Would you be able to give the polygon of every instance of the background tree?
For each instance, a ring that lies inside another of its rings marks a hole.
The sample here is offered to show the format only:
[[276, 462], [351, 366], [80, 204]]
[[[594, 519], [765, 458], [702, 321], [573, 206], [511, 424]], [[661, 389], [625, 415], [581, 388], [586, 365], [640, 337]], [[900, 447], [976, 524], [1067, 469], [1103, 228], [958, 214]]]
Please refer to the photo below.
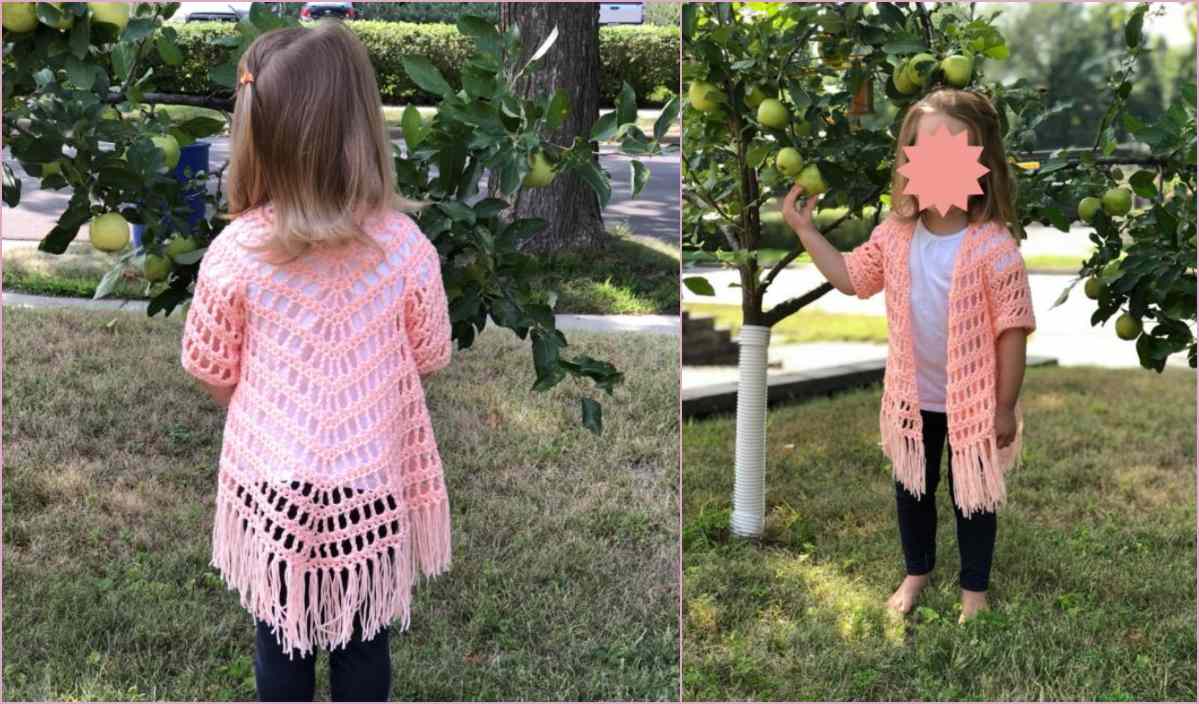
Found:
[[[151, 56], [172, 67], [183, 62], [175, 28], [163, 23], [178, 9], [178, 3], [77, 3], [5, 3], [4, 8], [3, 133], [13, 158], [46, 189], [71, 188], [71, 201], [38, 249], [60, 255], [90, 219], [93, 243], [115, 254], [115, 266], [97, 288], [96, 297], [104, 297], [127, 268], [144, 273], [153, 292], [147, 315], [168, 314], [188, 301], [206, 246], [223, 229], [226, 205], [218, 183], [216, 194], [208, 194], [206, 172], [183, 184], [168, 173], [177, 147], [224, 132], [227, 120], [188, 116], [177, 120], [156, 106], [173, 103], [231, 109], [230, 92], [206, 97], [157, 94]], [[457, 27], [476, 41], [459, 88], [451, 86], [428, 60], [407, 56], [403, 65], [415, 83], [440, 99], [438, 114], [427, 123], [413, 107], [402, 118], [405, 146], [395, 148], [398, 189], [434, 204], [419, 215], [420, 226], [440, 250], [455, 339], [460, 348], [468, 348], [489, 320], [530, 341], [538, 391], [548, 389], [573, 376], [609, 393], [623, 376], [607, 362], [562, 353], [568, 342], [554, 322], [555, 292], [532, 288], [533, 262], [519, 250], [548, 224], [544, 219], [504, 216], [523, 190], [541, 187], [559, 173], [581, 172], [602, 204], [611, 196], [608, 175], [596, 166], [592, 145], [581, 139], [565, 146], [549, 142], [542, 135], [559, 127], [572, 108], [564, 91], [515, 94], [516, 82], [555, 59], [555, 31], [531, 53], [525, 50], [515, 25], [503, 31], [481, 17], [461, 16]], [[260, 33], [297, 22], [255, 2], [236, 35], [215, 39], [230, 50], [226, 62], [210, 68], [211, 82], [232, 89], [239, 56]], [[660, 154], [663, 129], [648, 137], [629, 123], [612, 130], [624, 136], [627, 148], [637, 153]], [[11, 208], [20, 204], [22, 187], [7, 159], [3, 166], [3, 199]], [[602, 428], [600, 404], [581, 394], [582, 422], [596, 433]], [[189, 227], [189, 190], [208, 195], [204, 217]], [[544, 153], [556, 167], [551, 173], [533, 174], [529, 158]], [[617, 114], [636, 114], [636, 97], [630, 89], [621, 96]], [[145, 225], [140, 247], [130, 247], [127, 223]], [[173, 236], [187, 229], [194, 248], [180, 252]], [[498, 196], [483, 198], [479, 186], [484, 179], [498, 187]]]
[[[588, 139], [599, 114], [599, 6], [593, 3], [505, 3], [500, 6], [500, 27], [520, 27], [527, 44], [522, 59], [541, 41], [555, 32], [571, 37], [571, 41], [561, 46], [554, 60], [535, 76], [525, 75], [516, 85], [516, 92], [524, 98], [546, 91], [564, 91], [572, 108], [559, 125], [544, 136], [548, 141], [569, 145], [578, 137]], [[545, 251], [574, 246], [597, 246], [608, 237], [599, 205], [591, 186], [578, 175], [570, 174], [535, 192], [529, 192], [514, 205], [516, 217], [538, 217], [550, 224], [527, 244], [532, 248]]]

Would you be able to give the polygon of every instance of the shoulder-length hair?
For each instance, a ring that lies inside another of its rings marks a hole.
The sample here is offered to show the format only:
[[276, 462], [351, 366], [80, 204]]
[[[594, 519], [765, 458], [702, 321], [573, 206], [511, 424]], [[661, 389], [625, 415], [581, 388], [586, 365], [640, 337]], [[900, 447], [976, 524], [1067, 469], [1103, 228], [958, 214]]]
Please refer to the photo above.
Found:
[[238, 65], [238, 85], [231, 129], [232, 151], [228, 186], [229, 218], [269, 204], [273, 211], [273, 230], [263, 242], [246, 245], [276, 264], [290, 262], [317, 246], [335, 248], [360, 242], [383, 254], [383, 248], [362, 227], [367, 218], [390, 209], [412, 211], [425, 205], [397, 194], [391, 141], [386, 128], [375, 73], [364, 45], [339, 22], [326, 21], [313, 28], [298, 27], [273, 30], [258, 37], [245, 52]]
[[970, 144], [983, 147], [979, 162], [990, 170], [980, 179], [982, 194], [969, 195], [966, 214], [971, 223], [997, 221], [1009, 226], [1015, 219], [1016, 184], [1008, 161], [1002, 137], [999, 116], [993, 105], [984, 95], [971, 91], [946, 88], [933, 91], [909, 107], [902, 122], [896, 141], [896, 149], [891, 179], [891, 212], [901, 220], [911, 221], [919, 215], [920, 209], [915, 197], [904, 192], [908, 180], [898, 170], [908, 161], [903, 147], [915, 145], [922, 116], [939, 112], [967, 124]]

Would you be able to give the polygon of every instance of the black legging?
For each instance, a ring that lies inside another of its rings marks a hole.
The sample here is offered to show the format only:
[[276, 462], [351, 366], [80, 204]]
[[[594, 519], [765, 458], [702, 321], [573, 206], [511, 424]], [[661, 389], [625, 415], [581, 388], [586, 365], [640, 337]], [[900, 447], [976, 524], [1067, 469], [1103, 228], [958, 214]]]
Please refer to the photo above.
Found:
[[[922, 410], [923, 436], [926, 457], [925, 480], [926, 491], [918, 500], [897, 481], [896, 492], [899, 532], [904, 553], [906, 570], [909, 575], [922, 575], [930, 573], [935, 566], [936, 550], [936, 506], [935, 493], [939, 483], [941, 458], [947, 435], [947, 414]], [[975, 512], [968, 520], [953, 502], [961, 566], [959, 581], [961, 588], [971, 591], [987, 591], [997, 529], [997, 515], [993, 512]], [[949, 489], [952, 504], [953, 487], [952, 454], [950, 450]]]

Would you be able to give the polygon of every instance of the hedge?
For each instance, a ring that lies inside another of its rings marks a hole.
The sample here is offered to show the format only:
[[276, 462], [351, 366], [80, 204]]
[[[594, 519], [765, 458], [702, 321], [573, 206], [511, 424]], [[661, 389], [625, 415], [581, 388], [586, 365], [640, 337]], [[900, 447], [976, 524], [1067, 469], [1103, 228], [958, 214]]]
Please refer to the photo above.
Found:
[[[380, 90], [385, 104], [434, 104], [437, 100], [416, 87], [402, 70], [403, 55], [422, 55], [436, 65], [452, 85], [459, 86], [459, 67], [464, 64], [472, 49], [471, 41], [450, 24], [422, 24], [399, 22], [355, 21], [347, 23], [368, 49], [377, 73]], [[677, 28], [652, 26], [607, 26], [600, 28], [601, 103], [607, 107], [613, 104], [624, 80], [636, 90], [640, 103], [662, 106], [679, 88], [679, 34]], [[185, 57], [182, 65], [172, 66], [155, 63], [153, 83], [159, 92], [199, 95], [224, 92], [221, 87], [208, 82], [208, 70], [226, 62], [229, 48], [213, 44], [213, 39], [236, 34], [236, 24], [214, 22], [177, 25], [178, 43]]]

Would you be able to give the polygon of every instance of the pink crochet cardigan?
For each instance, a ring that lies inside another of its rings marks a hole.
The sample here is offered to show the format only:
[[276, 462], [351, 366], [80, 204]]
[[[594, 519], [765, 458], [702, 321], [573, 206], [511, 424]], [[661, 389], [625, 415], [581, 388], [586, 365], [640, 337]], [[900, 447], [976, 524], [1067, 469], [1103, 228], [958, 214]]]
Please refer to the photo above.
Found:
[[304, 653], [348, 643], [357, 613], [367, 640], [398, 617], [407, 629], [411, 587], [418, 573], [428, 577], [444, 572], [450, 564], [450, 514], [437, 445], [431, 427], [420, 376], [447, 366], [451, 351], [449, 314], [436, 250], [408, 216], [395, 212], [369, 220], [364, 227], [388, 252], [384, 258], [362, 246], [342, 251], [316, 250], [283, 267], [266, 264], [238, 244], [262, 240], [269, 231], [273, 210], [269, 205], [238, 216], [211, 244], [201, 263], [182, 335], [181, 364], [187, 372], [212, 385], [236, 387], [228, 407], [219, 464], [211, 563], [240, 594], [241, 606], [272, 626], [282, 647]]
[[[1016, 241], [1002, 223], [969, 225], [954, 263], [949, 299], [946, 408], [955, 502], [967, 517], [976, 511], [993, 511], [1006, 501], [1005, 475], [1019, 460], [1023, 428], [1022, 411], [1017, 403], [1017, 438], [1006, 448], [998, 449], [995, 430], [996, 394], [996, 341], [1001, 331], [1018, 326], [1031, 333], [1035, 327], [1028, 276]], [[882, 446], [893, 467], [893, 476], [918, 498], [924, 491], [925, 462], [911, 323], [909, 253], [916, 224], [890, 216], [873, 231], [869, 240], [844, 256], [856, 296], [866, 298], [885, 290], [889, 345], [880, 418]]]

